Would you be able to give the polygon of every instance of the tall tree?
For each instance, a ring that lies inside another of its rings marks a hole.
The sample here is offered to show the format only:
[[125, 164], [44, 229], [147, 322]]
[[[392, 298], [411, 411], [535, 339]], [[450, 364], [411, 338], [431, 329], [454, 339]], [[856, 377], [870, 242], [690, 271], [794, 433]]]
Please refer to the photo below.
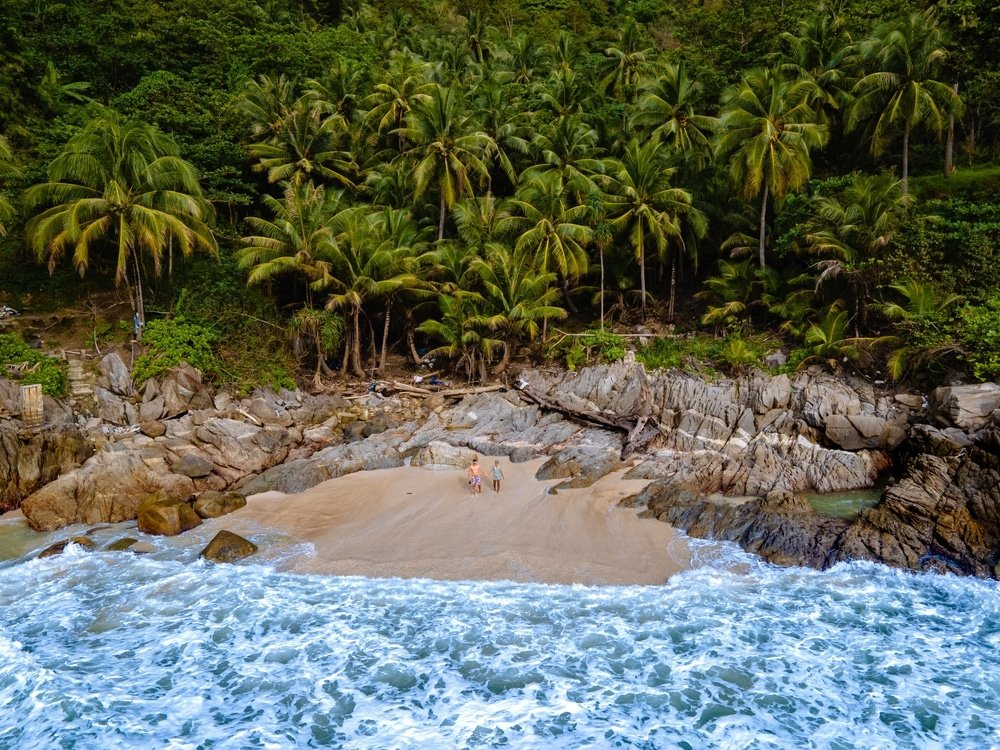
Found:
[[842, 277], [848, 282], [851, 292], [852, 315], [856, 337], [866, 330], [866, 307], [870, 299], [872, 285], [878, 283], [881, 257], [894, 238], [912, 201], [902, 190], [902, 183], [890, 175], [873, 176], [856, 174], [840, 195], [821, 195], [813, 199], [815, 216], [808, 226], [805, 238], [808, 250], [819, 257], [816, 267], [820, 271], [817, 286]]
[[47, 260], [51, 271], [67, 251], [72, 251], [75, 266], [82, 276], [90, 264], [92, 251], [106, 245], [115, 248], [115, 283], [127, 285], [140, 326], [146, 322], [143, 294], [143, 262], [151, 261], [154, 274], [159, 275], [165, 250], [176, 246], [185, 257], [199, 249], [215, 254], [218, 248], [210, 226], [214, 214], [210, 205], [202, 196], [195, 168], [179, 156], [177, 146], [170, 138], [148, 123], [127, 122], [111, 110], [104, 110], [75, 135], [48, 167], [48, 181], [27, 189], [24, 200], [27, 212], [35, 214], [26, 226], [27, 237], [39, 260]]
[[503, 355], [494, 369], [494, 375], [506, 371], [515, 347], [522, 340], [532, 341], [539, 333], [539, 323], [547, 319], [557, 319], [566, 317], [566, 311], [554, 304], [559, 292], [555, 284], [556, 274], [538, 271], [528, 251], [513, 249], [501, 243], [491, 243], [486, 249], [485, 256], [472, 261], [470, 271], [477, 276], [482, 286], [483, 311], [488, 327], [497, 334], [503, 343]]
[[859, 79], [851, 92], [855, 98], [847, 113], [847, 130], [853, 130], [862, 122], [874, 118], [871, 130], [871, 151], [877, 156], [884, 152], [898, 131], [902, 129], [902, 186], [904, 194], [908, 192], [910, 136], [915, 129], [922, 127], [937, 135], [945, 128], [951, 114], [960, 114], [962, 104], [961, 99], [951, 85], [935, 79], [947, 55], [945, 31], [936, 22], [933, 10], [910, 13], [898, 21], [880, 24], [862, 45], [862, 57], [870, 71]]
[[644, 136], [658, 137], [669, 147], [676, 152], [702, 157], [710, 152], [710, 137], [719, 124], [716, 118], [703, 114], [699, 114], [697, 106], [701, 91], [701, 84], [689, 75], [684, 62], [667, 64], [655, 77], [643, 80], [640, 86], [641, 94], [631, 120], [633, 127]]
[[253, 285], [267, 281], [279, 275], [292, 274], [303, 277], [306, 281], [305, 294], [305, 307], [313, 307], [313, 293], [327, 289], [333, 281], [332, 262], [337, 249], [335, 235], [330, 223], [340, 208], [340, 195], [309, 182], [302, 184], [286, 184], [283, 199], [279, 201], [271, 196], [263, 196], [264, 206], [272, 213], [273, 219], [250, 217], [247, 221], [258, 234], [242, 237], [244, 247], [236, 254], [239, 266], [249, 269], [248, 284]]
[[492, 139], [479, 129], [471, 117], [463, 112], [457, 95], [453, 89], [433, 84], [426, 98], [417, 103], [407, 116], [407, 126], [399, 131], [412, 146], [408, 153], [414, 164], [415, 193], [418, 198], [433, 183], [437, 183], [439, 194], [438, 240], [443, 239], [447, 211], [461, 196], [474, 194], [474, 181], [484, 182], [488, 177], [487, 155], [494, 147]]
[[[7, 141], [3, 136], [0, 136], [0, 187], [7, 180], [20, 174], [13, 160], [13, 156]], [[12, 205], [5, 195], [0, 192], [0, 237], [4, 234], [6, 230], [4, 222], [10, 220], [14, 213]]]
[[607, 47], [604, 51], [605, 58], [602, 65], [601, 86], [614, 97], [627, 101], [634, 98], [641, 75], [649, 57], [655, 50], [651, 47], [644, 47], [643, 28], [633, 21], [621, 32], [618, 44]]
[[531, 251], [538, 268], [545, 272], [555, 272], [560, 279], [566, 304], [575, 313], [575, 308], [569, 295], [569, 282], [587, 272], [588, 260], [585, 248], [592, 238], [592, 229], [585, 223], [590, 208], [585, 204], [576, 202], [572, 192], [567, 189], [559, 172], [552, 171], [540, 174], [527, 175], [511, 203], [512, 215], [501, 222], [502, 229], [514, 232], [516, 237], [516, 251]]
[[815, 82], [805, 78], [792, 79], [772, 69], [755, 69], [745, 74], [741, 82], [724, 92], [719, 135], [715, 145], [717, 154], [728, 157], [731, 177], [746, 200], [760, 197], [759, 266], [765, 268], [765, 247], [766, 215], [769, 198], [780, 199], [789, 192], [799, 189], [807, 180], [811, 171], [810, 151], [825, 144], [828, 136], [827, 127], [817, 123], [812, 103], [817, 91]]
[[626, 233], [640, 271], [641, 306], [644, 316], [646, 308], [646, 267], [647, 251], [651, 246], [664, 256], [670, 242], [681, 242], [679, 216], [691, 210], [692, 204], [691, 194], [671, 185], [670, 179], [674, 172], [668, 165], [668, 148], [655, 137], [642, 143], [635, 139], [629, 143], [621, 160], [609, 167], [608, 196], [605, 201], [612, 229]]

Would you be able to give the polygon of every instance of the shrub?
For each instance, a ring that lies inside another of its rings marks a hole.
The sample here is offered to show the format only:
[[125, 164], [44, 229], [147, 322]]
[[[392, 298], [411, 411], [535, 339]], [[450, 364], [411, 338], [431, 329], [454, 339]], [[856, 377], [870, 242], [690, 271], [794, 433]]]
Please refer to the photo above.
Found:
[[143, 342], [146, 350], [136, 361], [133, 372], [134, 381], [138, 385], [185, 361], [209, 377], [218, 377], [219, 364], [212, 348], [219, 339], [218, 332], [204, 325], [191, 322], [181, 316], [176, 318], [155, 320], [148, 323], [143, 334]]
[[981, 306], [967, 306], [960, 312], [960, 329], [959, 334], [966, 358], [972, 368], [974, 376], [982, 380], [990, 380], [1000, 375], [1000, 296], [994, 295]]
[[24, 385], [41, 384], [44, 394], [55, 397], [64, 397], [67, 385], [66, 369], [62, 362], [29, 347], [15, 334], [0, 334], [0, 364], [3, 368], [5, 375], [17, 380]]
[[592, 361], [601, 362], [615, 362], [624, 358], [626, 351], [625, 338], [608, 330], [589, 329], [579, 334], [568, 334], [551, 347], [547, 354], [549, 358], [563, 357], [568, 369], [573, 370], [580, 366]]

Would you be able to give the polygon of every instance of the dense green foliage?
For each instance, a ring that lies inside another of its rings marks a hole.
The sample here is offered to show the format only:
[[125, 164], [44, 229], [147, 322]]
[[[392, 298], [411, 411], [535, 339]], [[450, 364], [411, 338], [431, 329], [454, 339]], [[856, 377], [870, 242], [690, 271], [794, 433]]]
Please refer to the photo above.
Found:
[[24, 385], [41, 384], [43, 393], [55, 397], [65, 396], [67, 384], [66, 368], [60, 361], [30, 347], [14, 334], [0, 334], [0, 371], [4, 376], [17, 380]]
[[757, 364], [774, 348], [790, 351], [790, 366], [850, 363], [885, 378], [963, 370], [979, 378], [996, 377], [1000, 220], [996, 161], [1000, 148], [1000, 74], [994, 54], [1000, 11], [985, 0], [810, 2], [593, 0], [295, 2], [248, 0], [117, 0], [96, 6], [7, 0], [0, 35], [0, 257], [0, 301], [10, 303], [36, 296], [34, 274], [17, 270], [38, 259], [50, 265], [52, 298], [63, 299], [70, 272], [107, 277], [127, 290], [142, 322], [148, 294], [162, 315], [145, 326], [142, 378], [185, 358], [221, 381], [285, 385], [295, 364], [311, 370], [316, 385], [337, 371], [360, 377], [385, 369], [389, 352], [440, 357], [471, 380], [504, 372], [514, 356], [530, 352], [578, 365], [588, 358], [615, 359], [639, 344], [614, 332], [635, 323], [672, 323], [681, 335], [662, 338], [638, 352], [648, 366], [686, 366], [706, 359], [729, 371]]

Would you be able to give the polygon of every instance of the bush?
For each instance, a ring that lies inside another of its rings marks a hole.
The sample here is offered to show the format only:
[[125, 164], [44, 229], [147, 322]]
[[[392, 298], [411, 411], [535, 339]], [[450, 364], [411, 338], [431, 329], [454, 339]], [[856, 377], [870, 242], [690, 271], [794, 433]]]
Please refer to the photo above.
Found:
[[966, 357], [976, 377], [982, 380], [989, 380], [1000, 376], [1000, 296], [994, 295], [981, 306], [967, 306], [960, 312], [960, 338]]
[[155, 320], [148, 323], [143, 334], [144, 353], [137, 359], [133, 371], [133, 378], [138, 386], [185, 361], [209, 377], [216, 378], [219, 372], [219, 363], [212, 348], [219, 339], [218, 332], [204, 325], [192, 322], [182, 317]]
[[13, 334], [0, 334], [0, 364], [3, 368], [5, 376], [18, 380], [22, 385], [41, 384], [44, 394], [58, 398], [65, 396], [67, 386], [66, 369], [63, 363], [27, 346], [19, 337]]
[[688, 337], [666, 337], [655, 339], [637, 353], [637, 358], [649, 369], [680, 369], [688, 371], [710, 374], [719, 369], [732, 372], [754, 365], [759, 365], [768, 351], [774, 347], [774, 342], [765, 337], [744, 338], [738, 334], [732, 334], [724, 338], [701, 335]]
[[549, 358], [563, 357], [568, 369], [573, 370], [589, 362], [604, 362], [608, 363], [618, 361], [624, 358], [626, 351], [626, 343], [623, 337], [608, 330], [589, 329], [580, 334], [568, 334], [551, 347], [548, 353]]

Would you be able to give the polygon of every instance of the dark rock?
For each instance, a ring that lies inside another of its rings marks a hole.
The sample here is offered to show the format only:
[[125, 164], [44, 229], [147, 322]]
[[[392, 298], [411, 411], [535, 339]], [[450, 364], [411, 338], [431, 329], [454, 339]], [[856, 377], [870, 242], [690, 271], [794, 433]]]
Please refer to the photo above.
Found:
[[213, 466], [212, 462], [202, 456], [192, 453], [188, 453], [171, 465], [171, 472], [192, 478], [198, 478], [205, 477], [211, 474], [213, 470]]
[[193, 509], [202, 519], [219, 517], [230, 513], [245, 506], [247, 501], [243, 495], [233, 492], [222, 492], [209, 490], [198, 495], [194, 502]]
[[126, 551], [133, 547], [138, 541], [137, 539], [125, 537], [113, 541], [107, 544], [103, 549], [106, 551]]
[[620, 451], [595, 449], [583, 446], [575, 446], [561, 451], [543, 464], [536, 473], [536, 479], [541, 480], [564, 478], [569, 480], [558, 485], [559, 489], [567, 489], [588, 487], [605, 475], [626, 466], [620, 459]]
[[252, 555], [258, 551], [257, 545], [242, 537], [226, 530], [221, 530], [201, 552], [199, 556], [213, 562], [234, 562]]
[[68, 539], [62, 540], [51, 545], [38, 554], [38, 558], [43, 558], [62, 554], [67, 546], [72, 543], [87, 549], [93, 549], [96, 545], [92, 540], [85, 536], [75, 536]]
[[154, 535], [167, 536], [173, 536], [196, 527], [202, 523], [201, 519], [186, 500], [166, 497], [154, 497], [141, 505], [138, 514], [138, 528], [140, 532]]

